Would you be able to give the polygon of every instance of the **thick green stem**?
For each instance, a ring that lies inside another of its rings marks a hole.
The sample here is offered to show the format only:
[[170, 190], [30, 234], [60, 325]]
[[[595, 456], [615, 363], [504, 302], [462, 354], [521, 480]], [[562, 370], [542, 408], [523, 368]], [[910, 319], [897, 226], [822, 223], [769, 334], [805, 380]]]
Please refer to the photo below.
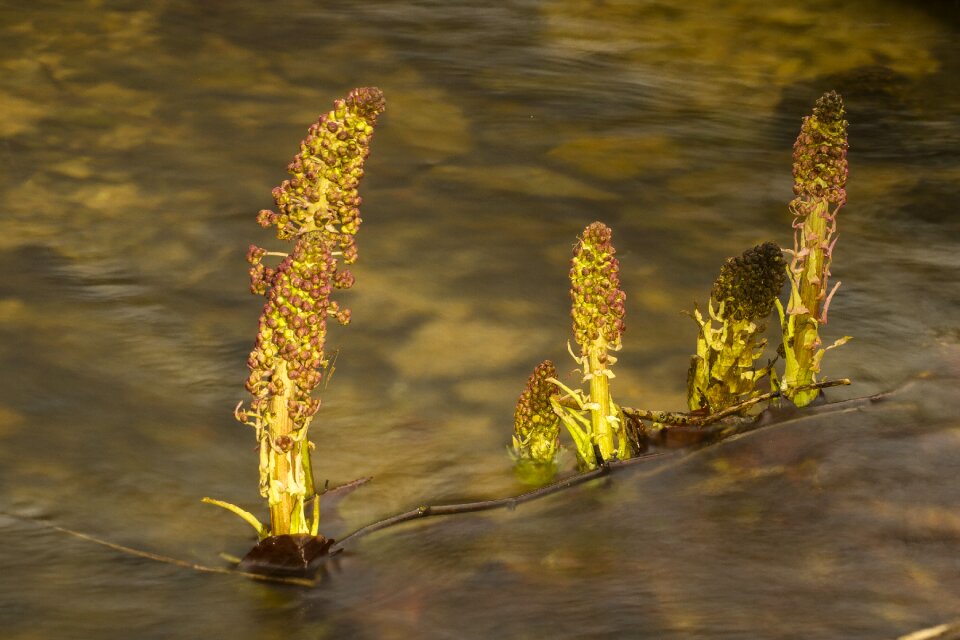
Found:
[[309, 468], [310, 460], [306, 438], [296, 432], [295, 425], [289, 414], [288, 404], [294, 384], [287, 376], [285, 363], [280, 362], [274, 375], [282, 383], [284, 391], [273, 398], [270, 405], [269, 432], [259, 445], [267, 448], [266, 455], [268, 462], [268, 497], [272, 535], [309, 533], [311, 528], [305, 514], [305, 500], [308, 495], [308, 484], [312, 484], [312, 472]]
[[814, 382], [820, 365], [817, 356], [821, 342], [819, 336], [819, 321], [825, 290], [822, 281], [826, 276], [824, 266], [826, 243], [831, 235], [829, 202], [821, 199], [805, 217], [800, 228], [800, 248], [808, 252], [803, 260], [799, 261], [800, 273], [791, 273], [791, 293], [787, 313], [785, 370], [782, 383], [788, 397], [798, 406], [806, 406], [817, 397], [819, 390], [794, 391], [798, 387], [807, 386]]
[[608, 378], [603, 372], [605, 368], [601, 363], [596, 351], [589, 355], [590, 391], [590, 410], [593, 441], [597, 445], [604, 460], [609, 460], [616, 449], [614, 441], [614, 427], [608, 418], [611, 405]]

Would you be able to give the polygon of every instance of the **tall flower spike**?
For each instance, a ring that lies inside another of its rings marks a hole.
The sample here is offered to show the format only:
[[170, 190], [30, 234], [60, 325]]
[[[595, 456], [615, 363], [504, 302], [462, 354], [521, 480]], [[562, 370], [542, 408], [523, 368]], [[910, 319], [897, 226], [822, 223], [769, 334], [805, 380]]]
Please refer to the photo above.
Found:
[[515, 408], [515, 429], [512, 441], [512, 454], [516, 461], [517, 477], [526, 484], [541, 485], [549, 481], [556, 474], [556, 459], [559, 447], [560, 418], [552, 409], [551, 396], [558, 391], [552, 382], [558, 376], [553, 361], [547, 360], [537, 366], [529, 378]]
[[[772, 241], [748, 249], [740, 256], [727, 259], [714, 283], [709, 304], [709, 317], [705, 319], [697, 308], [693, 315], [700, 328], [697, 343], [697, 351], [692, 360], [688, 375], [688, 405], [691, 411], [703, 409], [716, 413], [754, 394], [757, 380], [768, 374], [768, 369], [755, 370], [754, 363], [761, 355], [766, 342], [760, 338], [765, 329], [767, 320], [786, 280], [785, 264], [781, 249]], [[714, 326], [714, 321], [719, 322], [719, 328]]]
[[597, 465], [593, 449], [595, 444], [604, 460], [614, 456], [623, 459], [627, 453], [627, 442], [624, 423], [617, 405], [612, 401], [609, 390], [609, 379], [614, 377], [610, 367], [617, 360], [608, 352], [620, 350], [623, 330], [626, 294], [620, 289], [619, 266], [611, 240], [613, 231], [601, 222], [594, 222], [585, 229], [575, 249], [570, 272], [573, 328], [576, 341], [580, 347], [580, 355], [577, 359], [590, 386], [589, 398], [582, 406], [591, 413], [587, 438], [579, 438], [573, 430], [574, 422], [564, 420], [578, 444], [578, 455], [582, 466], [589, 468]]
[[[249, 375], [245, 386], [252, 396], [248, 406], [238, 405], [234, 413], [237, 419], [255, 429], [259, 447], [260, 491], [270, 506], [270, 526], [263, 525], [251, 514], [231, 504], [208, 498], [204, 500], [232, 511], [254, 526], [261, 537], [291, 534], [317, 534], [319, 523], [319, 499], [314, 486], [308, 428], [321, 402], [312, 396], [328, 365], [325, 348], [328, 318], [347, 325], [351, 314], [330, 297], [334, 289], [350, 289], [354, 280], [350, 271], [338, 268], [338, 255], [348, 265], [357, 259], [354, 237], [360, 224], [358, 189], [374, 126], [385, 105], [381, 90], [374, 88], [359, 88], [334, 103], [334, 108], [311, 126], [288, 170], [291, 176], [272, 192], [279, 211], [261, 210], [256, 219], [265, 228], [276, 226], [278, 238], [294, 241], [290, 254], [269, 252], [252, 244], [247, 253], [252, 293], [266, 297], [255, 345], [248, 359]], [[284, 256], [277, 268], [267, 267], [262, 263], [266, 255]], [[308, 523], [307, 500], [313, 504]]]
[[384, 109], [384, 98], [380, 89], [367, 87], [353, 90], [345, 99], [338, 99], [331, 111], [323, 115], [309, 129], [300, 146], [300, 151], [287, 168], [291, 177], [273, 190], [277, 211], [262, 210], [257, 219], [265, 227], [276, 226], [279, 239], [290, 239], [298, 234], [314, 231], [321, 231], [341, 249], [345, 264], [353, 263], [357, 256], [354, 238], [361, 223], [358, 186], [363, 175], [363, 166], [377, 119]]
[[[825, 350], [820, 348], [819, 326], [827, 322], [827, 313], [830, 301], [840, 283], [829, 289], [828, 281], [837, 232], [837, 214], [846, 201], [845, 187], [848, 173], [847, 154], [847, 123], [842, 99], [836, 92], [828, 92], [818, 99], [811, 115], [804, 118], [800, 133], [794, 145], [793, 164], [795, 198], [790, 203], [789, 208], [794, 217], [794, 255], [789, 268], [791, 291], [786, 313], [779, 305], [785, 355], [785, 369], [781, 384], [783, 391], [798, 406], [808, 405], [820, 393], [816, 390], [794, 391], [797, 387], [808, 385], [815, 381]], [[837, 346], [850, 338], [845, 336], [832, 345]]]

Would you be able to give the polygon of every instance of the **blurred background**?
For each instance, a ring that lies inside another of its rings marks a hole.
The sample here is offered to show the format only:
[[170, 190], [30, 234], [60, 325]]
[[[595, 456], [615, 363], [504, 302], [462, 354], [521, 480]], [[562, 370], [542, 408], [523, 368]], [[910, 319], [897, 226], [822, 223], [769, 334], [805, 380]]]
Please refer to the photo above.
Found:
[[374, 481], [324, 513], [321, 531], [335, 538], [370, 521], [421, 504], [497, 497], [520, 492], [506, 452], [515, 401], [532, 367], [549, 357], [570, 377], [567, 263], [578, 232], [595, 219], [612, 226], [629, 308], [614, 397], [624, 405], [680, 411], [697, 327], [680, 312], [704, 303], [723, 259], [768, 239], [790, 247], [791, 147], [803, 118], [821, 93], [835, 88], [848, 104], [850, 180], [832, 272], [841, 285], [822, 336], [855, 340], [826, 355], [823, 374], [855, 380], [830, 399], [869, 395], [925, 375], [901, 400], [876, 409], [757, 435], [650, 472], [632, 472], [508, 512], [465, 516], [384, 530], [329, 566], [322, 586], [307, 592], [187, 571], [122, 555], [0, 514], [0, 625], [6, 638], [193, 638], [229, 632], [234, 638], [407, 638], [570, 637], [879, 638], [935, 624], [960, 612], [960, 435], [953, 376], [960, 367], [958, 14], [956, 3], [713, 1], [308, 2], [60, 1], [0, 2], [0, 269], [0, 511], [56, 523], [132, 546], [218, 566], [220, 550], [241, 556], [254, 541], [245, 523], [198, 500], [207, 494], [261, 513], [253, 432], [234, 421], [261, 302], [249, 294], [244, 255], [251, 242], [278, 251], [284, 245], [254, 223], [311, 122], [354, 86], [379, 85], [388, 99], [366, 167], [356, 286], [339, 299], [354, 312], [350, 327], [332, 327], [327, 344], [339, 357], [313, 428], [316, 476], [334, 485], [367, 475]]

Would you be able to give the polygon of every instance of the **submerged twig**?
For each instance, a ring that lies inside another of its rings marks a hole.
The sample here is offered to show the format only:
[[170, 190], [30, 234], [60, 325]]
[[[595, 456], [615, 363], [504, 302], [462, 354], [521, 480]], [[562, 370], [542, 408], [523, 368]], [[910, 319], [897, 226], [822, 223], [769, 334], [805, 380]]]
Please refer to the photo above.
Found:
[[669, 452], [655, 452], [628, 459], [606, 461], [595, 469], [574, 475], [564, 480], [515, 496], [503, 498], [448, 505], [424, 505], [361, 527], [334, 543], [332, 549], [340, 549], [349, 541], [389, 527], [420, 518], [468, 513], [503, 508], [513, 508], [519, 504], [541, 498], [604, 476], [617, 469], [666, 456]]
[[[7, 512], [0, 512], [0, 515], [31, 523], [44, 528], [56, 531], [127, 554], [162, 563], [206, 573], [236, 575], [260, 581], [297, 586], [312, 587], [317, 584], [316, 579], [274, 576], [218, 567], [213, 567], [118, 544], [84, 533], [40, 520]], [[326, 495], [341, 496], [370, 481], [370, 477], [363, 477], [330, 488], [329, 480], [317, 495]], [[220, 555], [234, 564], [239, 564], [241, 559]]]
[[[513, 508], [519, 504], [541, 498], [604, 476], [618, 469], [646, 462], [656, 458], [672, 457], [671, 451], [657, 451], [626, 459], [605, 461], [598, 468], [571, 476], [561, 481], [512, 497], [448, 505], [422, 506], [383, 519], [359, 528], [335, 542], [330, 550], [340, 552], [348, 542], [386, 528], [421, 518], [469, 513], [504, 508]], [[893, 391], [833, 403], [819, 407], [804, 408], [803, 417], [829, 409], [849, 411], [886, 398], [903, 390], [899, 388]], [[737, 433], [755, 430], [763, 426], [754, 419], [738, 428], [723, 434], [723, 439]], [[810, 387], [823, 388], [850, 384], [848, 378], [834, 381], [818, 383]], [[778, 390], [752, 400], [754, 404], [781, 395]], [[711, 419], [708, 425], [725, 416], [705, 416], [703, 420]], [[623, 408], [625, 414], [631, 411], [638, 413], [642, 411]], [[786, 424], [794, 420], [789, 420], [777, 425]], [[730, 407], [732, 413], [738, 408]], [[684, 455], [683, 460], [690, 458]]]
[[280, 577], [209, 566], [122, 545], [99, 538], [95, 536], [52, 524], [43, 521], [6, 512], [2, 512], [5, 516], [32, 523], [38, 526], [53, 530], [127, 554], [162, 563], [206, 573], [234, 575], [260, 581], [298, 586], [311, 587], [317, 585], [317, 581], [304, 578]]
[[679, 458], [671, 464], [664, 464], [640, 476], [646, 479], [699, 459], [713, 451], [715, 446], [722, 446], [733, 439], [733, 436], [749, 436], [763, 431], [787, 427], [823, 414], [838, 415], [858, 411], [867, 406], [890, 399], [904, 392], [918, 381], [912, 379], [891, 390], [877, 393], [870, 396], [857, 397], [816, 406], [805, 406], [794, 415], [774, 423], [767, 423], [758, 419], [743, 422], [722, 431], [722, 437]]
[[[721, 411], [706, 415], [701, 415], [694, 413], [687, 413], [645, 410], [627, 407], [621, 407], [623, 413], [633, 418], [644, 419], [672, 426], [707, 426], [732, 415], [738, 414], [756, 404], [782, 396], [784, 391], [776, 390], [755, 397], [730, 406]], [[851, 385], [850, 379], [844, 378], [836, 380], [820, 382], [796, 387], [795, 391], [822, 389], [837, 386]]]

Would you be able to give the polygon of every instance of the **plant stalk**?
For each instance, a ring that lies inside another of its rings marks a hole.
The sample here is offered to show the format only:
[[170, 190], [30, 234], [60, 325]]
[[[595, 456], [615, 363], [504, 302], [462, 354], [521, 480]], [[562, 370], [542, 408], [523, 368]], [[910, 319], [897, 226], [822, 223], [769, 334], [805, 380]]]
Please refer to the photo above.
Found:
[[286, 372], [286, 363], [280, 362], [274, 375], [282, 382], [284, 392], [271, 399], [270, 408], [273, 419], [269, 421], [269, 432], [261, 441], [261, 459], [268, 459], [267, 487], [272, 535], [309, 533], [311, 528], [306, 516], [305, 502], [308, 497], [313, 495], [309, 451], [305, 426], [301, 435], [295, 428], [295, 424], [289, 415], [288, 406], [293, 385]]
[[800, 273], [794, 275], [799, 281], [799, 286], [792, 286], [788, 305], [786, 357], [783, 384], [788, 391], [788, 397], [798, 406], [805, 406], [814, 400], [819, 393], [818, 389], [795, 391], [797, 387], [811, 385], [819, 368], [816, 356], [820, 345], [818, 317], [825, 293], [821, 282], [824, 272], [824, 239], [831, 237], [829, 223], [832, 218], [828, 201], [819, 201], [804, 219], [800, 229], [800, 245], [809, 251]]
[[588, 357], [588, 364], [590, 376], [590, 409], [593, 443], [597, 445], [604, 460], [609, 460], [616, 450], [613, 426], [608, 419], [611, 404], [608, 377], [603, 373], [604, 367], [600, 362], [597, 352], [605, 354], [605, 348], [591, 352]]

